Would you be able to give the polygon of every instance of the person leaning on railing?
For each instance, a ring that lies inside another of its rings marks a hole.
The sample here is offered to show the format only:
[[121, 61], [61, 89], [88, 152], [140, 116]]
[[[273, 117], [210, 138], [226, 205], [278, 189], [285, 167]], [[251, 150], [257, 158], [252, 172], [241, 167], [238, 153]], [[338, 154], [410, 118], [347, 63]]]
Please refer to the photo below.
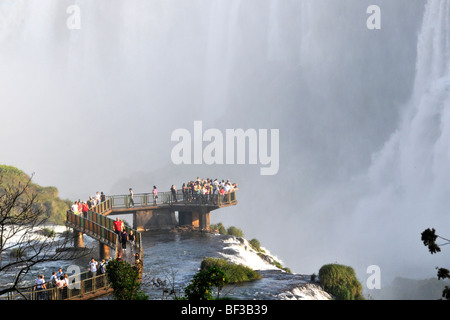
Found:
[[37, 300], [43, 300], [44, 296], [44, 292], [43, 291], [47, 289], [46, 286], [44, 278], [45, 277], [41, 274], [39, 274], [38, 277], [35, 282], [35, 291], [37, 291], [37, 295], [36, 296]]
[[78, 215], [79, 214], [78, 209], [78, 204], [76, 200], [71, 207], [71, 211], [76, 215]]

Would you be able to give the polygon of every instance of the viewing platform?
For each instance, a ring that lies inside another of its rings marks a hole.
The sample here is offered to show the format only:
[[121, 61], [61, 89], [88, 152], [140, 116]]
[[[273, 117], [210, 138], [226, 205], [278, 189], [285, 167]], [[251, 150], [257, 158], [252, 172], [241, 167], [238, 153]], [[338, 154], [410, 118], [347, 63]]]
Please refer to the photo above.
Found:
[[128, 195], [109, 196], [101, 208], [105, 215], [129, 214], [133, 215], [133, 227], [138, 231], [161, 230], [173, 229], [179, 226], [187, 226], [200, 231], [209, 231], [210, 227], [210, 215], [211, 211], [237, 204], [236, 190], [222, 195], [217, 194], [213, 195], [202, 195], [194, 196], [189, 193], [184, 194], [179, 190], [175, 196], [170, 192], [159, 192], [156, 198], [152, 193], [134, 194], [133, 199]]

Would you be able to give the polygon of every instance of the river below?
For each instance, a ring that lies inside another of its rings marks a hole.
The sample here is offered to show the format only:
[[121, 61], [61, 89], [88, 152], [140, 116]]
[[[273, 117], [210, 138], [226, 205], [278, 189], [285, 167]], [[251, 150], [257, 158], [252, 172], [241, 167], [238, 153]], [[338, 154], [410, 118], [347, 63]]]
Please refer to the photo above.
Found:
[[[182, 298], [184, 292], [183, 288], [187, 286], [192, 278], [199, 270], [202, 260], [207, 257], [224, 258], [232, 262], [246, 265], [259, 272], [262, 276], [261, 280], [226, 286], [221, 292], [221, 297], [240, 300], [269, 300], [292, 299], [326, 299], [330, 297], [317, 286], [310, 281], [310, 275], [292, 274], [283, 271], [259, 257], [257, 253], [251, 248], [247, 240], [226, 235], [196, 232], [160, 232], [148, 231], [142, 233], [142, 237], [144, 252], [144, 270], [142, 288], [151, 300], [173, 299], [175, 295]], [[35, 266], [27, 276], [24, 283], [32, 284], [40, 273], [44, 275], [46, 280], [50, 279], [51, 273], [61, 268], [65, 271], [74, 265], [78, 265], [81, 272], [87, 271], [88, 262], [92, 256], [88, 256], [74, 261], [48, 262]], [[94, 258], [98, 243], [85, 235], [85, 246], [94, 248]], [[7, 284], [14, 276], [13, 272], [3, 274], [0, 283]], [[129, 247], [127, 255], [132, 254]], [[168, 294], [173, 290], [175, 294]]]

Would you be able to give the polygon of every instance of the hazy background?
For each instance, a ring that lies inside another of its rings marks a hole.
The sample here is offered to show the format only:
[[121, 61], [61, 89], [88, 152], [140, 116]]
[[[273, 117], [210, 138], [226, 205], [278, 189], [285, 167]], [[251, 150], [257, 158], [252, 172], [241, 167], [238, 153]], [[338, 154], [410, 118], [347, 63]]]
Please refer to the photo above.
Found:
[[[420, 241], [420, 232], [432, 226], [445, 236], [448, 215], [445, 197], [448, 187], [421, 206], [421, 180], [409, 179], [419, 161], [403, 172], [400, 163], [378, 162], [374, 155], [385, 149], [394, 133], [402, 130], [402, 114], [411, 108], [417, 66], [418, 38], [425, 10], [425, 0], [341, 0], [225, 0], [31, 1], [12, 1], [0, 0], [0, 163], [16, 166], [28, 173], [35, 173], [34, 181], [45, 186], [56, 186], [63, 198], [84, 199], [98, 191], [108, 194], [125, 194], [130, 186], [136, 193], [149, 192], [155, 183], [161, 192], [196, 177], [227, 178], [239, 184], [238, 206], [212, 212], [212, 221], [240, 227], [248, 239], [256, 238], [296, 273], [317, 273], [322, 264], [336, 262], [353, 266], [364, 285], [367, 277], [366, 268], [373, 264], [380, 265], [383, 283], [394, 276], [435, 277], [435, 265], [445, 266], [445, 253], [432, 257]], [[194, 120], [203, 120], [203, 129], [280, 129], [280, 169], [276, 176], [260, 176], [260, 165], [173, 165], [169, 154], [175, 143], [169, 140], [174, 129], [187, 128], [192, 134]], [[374, 4], [381, 7], [381, 31], [366, 28], [367, 7]], [[72, 31], [66, 27], [68, 5], [80, 7], [81, 29]], [[396, 168], [404, 174], [393, 184], [391, 171], [378, 175], [382, 168]], [[438, 189], [447, 183], [433, 181], [429, 184]], [[448, 158], [437, 164], [444, 173]], [[412, 144], [404, 155], [414, 154], [416, 145]], [[415, 193], [404, 192], [411, 186]], [[434, 142], [426, 144], [433, 150]]]

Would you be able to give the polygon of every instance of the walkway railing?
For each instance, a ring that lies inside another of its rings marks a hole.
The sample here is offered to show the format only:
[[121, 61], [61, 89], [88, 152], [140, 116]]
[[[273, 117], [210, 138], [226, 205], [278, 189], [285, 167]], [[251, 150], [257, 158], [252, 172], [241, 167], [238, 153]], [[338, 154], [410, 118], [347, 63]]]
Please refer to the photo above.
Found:
[[93, 211], [92, 210], [88, 212], [87, 218], [84, 218], [82, 214], [76, 214], [69, 210], [68, 210], [66, 214], [66, 225], [70, 227], [74, 228], [81, 232], [85, 233], [92, 237], [113, 248], [117, 247], [116, 246], [117, 238], [116, 240], [117, 235], [113, 229], [113, 220], [107, 217]]
[[201, 194], [192, 194], [191, 190], [185, 193], [181, 190], [177, 190], [175, 197], [171, 192], [159, 192], [157, 197], [151, 193], [134, 194], [133, 201], [129, 195], [118, 195], [108, 196], [108, 200], [106, 200], [111, 202], [104, 205], [107, 210], [111, 210], [115, 208], [145, 207], [150, 206], [181, 204], [188, 205], [202, 205], [223, 206], [235, 204], [237, 203], [236, 194], [236, 190], [222, 195], [218, 194], [211, 195]]
[[103, 290], [105, 295], [110, 293], [111, 289], [110, 283], [106, 274], [102, 274], [91, 278], [89, 272], [85, 272], [83, 273], [69, 276], [69, 285], [62, 287], [57, 287], [47, 288], [51, 284], [46, 282], [47, 289], [38, 290], [33, 286], [22, 288], [17, 292], [11, 292], [1, 297], [0, 300], [65, 300], [82, 298], [90, 294], [96, 293], [96, 295], [100, 297], [99, 290]]
[[[59, 288], [55, 287], [42, 290], [36, 290], [35, 286], [20, 288], [15, 292], [11, 292], [0, 297], [0, 300], [55, 300], [82, 299], [90, 294], [96, 297], [111, 293], [111, 289], [107, 274], [103, 274], [93, 277], [89, 277], [89, 272], [69, 276], [69, 285], [64, 287]], [[81, 214], [76, 214], [69, 210], [66, 212], [66, 225], [86, 234], [115, 249], [115, 258], [117, 259], [121, 250], [118, 234], [114, 232], [113, 220], [102, 214], [102, 212], [106, 213], [111, 210], [111, 200], [108, 200], [92, 208], [87, 214], [86, 218]], [[132, 229], [136, 237], [135, 244], [139, 251], [141, 261], [143, 261], [143, 250], [141, 233], [127, 226], [125, 226], [128, 235]], [[46, 283], [47, 287], [50, 284]]]
[[[116, 258], [120, 250], [119, 241], [117, 234], [114, 230], [114, 220], [109, 218], [101, 213], [110, 213], [112, 206], [112, 200], [109, 199], [104, 202], [91, 208], [92, 209], [88, 211], [86, 219], [82, 214], [76, 214], [70, 210], [67, 211], [66, 216], [66, 225], [90, 236], [115, 249], [116, 253]], [[125, 230], [129, 235], [132, 230], [136, 238], [135, 243], [140, 252], [141, 260], [142, 258], [142, 253], [141, 234], [136, 230], [128, 226], [125, 226]]]
[[[115, 208], [129, 208], [131, 205], [131, 199], [129, 195], [120, 195], [118, 196], [109, 196], [107, 200], [91, 208], [85, 218], [82, 213], [76, 214], [68, 210], [66, 216], [66, 225], [86, 234], [103, 243], [115, 249], [115, 258], [117, 259], [121, 250], [118, 235], [114, 232], [113, 220], [104, 215], [109, 214]], [[103, 294], [100, 290], [104, 290], [104, 294], [108, 294], [108, 290], [111, 290], [107, 275], [103, 274], [95, 277], [88, 277], [88, 272], [69, 277], [69, 286], [58, 288], [49, 288], [45, 290], [35, 290], [35, 286], [19, 289], [18, 292], [8, 294], [0, 297], [0, 300], [63, 300], [81, 298], [88, 296], [87, 295], [96, 293], [96, 297]], [[236, 194], [236, 190], [222, 195], [218, 194], [212, 195], [192, 194], [191, 191], [184, 193], [179, 189], [175, 196], [170, 192], [159, 192], [156, 198], [152, 193], [134, 194], [133, 201], [135, 207], [165, 205], [174, 205], [178, 204], [191, 205], [204, 205], [223, 206], [232, 205], [237, 203]], [[128, 235], [132, 229], [136, 237], [135, 243], [139, 250], [140, 260], [143, 261], [143, 255], [142, 238], [140, 232], [129, 227], [125, 226]]]

